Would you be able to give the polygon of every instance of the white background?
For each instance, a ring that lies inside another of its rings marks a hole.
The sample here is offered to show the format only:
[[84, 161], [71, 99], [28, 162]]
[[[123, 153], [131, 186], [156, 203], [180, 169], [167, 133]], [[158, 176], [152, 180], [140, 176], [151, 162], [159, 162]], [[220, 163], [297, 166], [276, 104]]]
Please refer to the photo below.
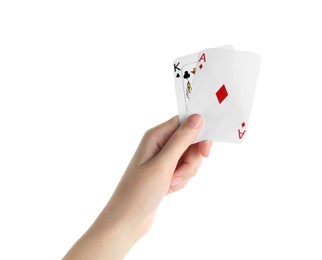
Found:
[[261, 55], [262, 63], [248, 134], [245, 143], [241, 145], [214, 143], [210, 158], [205, 160], [198, 174], [184, 190], [165, 199], [150, 232], [132, 250], [126, 259], [322, 259], [322, 229], [321, 102], [322, 19], [319, 1], [133, 1], [4, 1], [0, 3], [0, 259], [60, 259], [90, 225], [108, 200], [131, 157], [145, 130], [170, 118], [177, 112], [173, 75], [173, 58], [208, 48], [232, 43], [236, 49], [257, 52]]

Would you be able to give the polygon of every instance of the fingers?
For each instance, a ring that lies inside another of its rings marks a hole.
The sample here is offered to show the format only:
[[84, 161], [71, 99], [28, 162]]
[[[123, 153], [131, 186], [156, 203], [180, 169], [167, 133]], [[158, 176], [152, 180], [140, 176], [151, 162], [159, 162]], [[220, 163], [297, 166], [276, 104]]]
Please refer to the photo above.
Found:
[[173, 134], [179, 127], [179, 123], [178, 116], [175, 116], [167, 121], [155, 127], [148, 130], [145, 134], [136, 152], [134, 157], [134, 161], [139, 165], [143, 164], [152, 158], [158, 153]]
[[196, 174], [199, 167], [202, 161], [202, 156], [200, 152], [200, 149], [199, 144], [195, 144], [191, 146], [190, 146], [185, 156], [182, 161], [182, 163], [176, 170], [173, 175], [170, 186], [171, 192], [176, 191], [184, 187], [192, 177]]
[[161, 160], [167, 163], [171, 163], [175, 166], [183, 154], [187, 149], [194, 141], [198, 134], [201, 128], [202, 124], [202, 118], [199, 114], [194, 114], [189, 117], [178, 129], [171, 137], [165, 145], [161, 151], [158, 156], [159, 156]]
[[184, 180], [177, 185], [173, 186], [170, 186], [166, 195], [168, 195], [168, 194], [176, 192], [184, 188], [186, 185], [190, 180], [191, 179], [187, 179], [185, 180]]
[[207, 158], [209, 156], [211, 147], [212, 146], [212, 142], [210, 141], [202, 141], [204, 142], [200, 142], [199, 145], [200, 154], [204, 157]]
[[179, 128], [179, 120], [178, 116], [175, 116], [161, 124], [152, 128], [146, 132], [145, 136], [147, 139], [151, 139], [152, 138], [159, 142], [158, 145], [160, 145], [162, 148], [164, 145], [178, 128]]
[[183, 159], [181, 164], [179, 165], [178, 166], [173, 175], [173, 177], [181, 176], [185, 178], [185, 179], [193, 177], [196, 173], [201, 163], [202, 159], [202, 155], [200, 154], [198, 144], [193, 144], [195, 145], [191, 145], [187, 151], [187, 152]]

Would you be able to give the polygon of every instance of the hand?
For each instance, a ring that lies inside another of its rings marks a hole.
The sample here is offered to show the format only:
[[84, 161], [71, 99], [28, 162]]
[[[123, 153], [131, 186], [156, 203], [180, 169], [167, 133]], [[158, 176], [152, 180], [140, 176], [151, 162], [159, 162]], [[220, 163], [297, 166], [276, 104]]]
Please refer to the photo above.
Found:
[[201, 163], [203, 157], [208, 157], [211, 145], [210, 141], [206, 141], [191, 145], [197, 136], [202, 126], [202, 118], [198, 115], [192, 115], [179, 127], [178, 117], [174, 117], [166, 122], [147, 131], [123, 176], [111, 199], [100, 215], [87, 233], [75, 245], [66, 256], [65, 259], [122, 259], [135, 242], [148, 231], [158, 206], [166, 194], [181, 190], [196, 173]]

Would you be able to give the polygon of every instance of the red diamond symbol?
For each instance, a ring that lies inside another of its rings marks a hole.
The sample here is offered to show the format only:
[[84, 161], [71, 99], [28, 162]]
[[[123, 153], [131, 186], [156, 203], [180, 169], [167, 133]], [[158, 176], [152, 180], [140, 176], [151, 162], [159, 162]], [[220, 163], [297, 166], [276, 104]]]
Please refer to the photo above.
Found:
[[216, 92], [216, 94], [219, 104], [221, 104], [225, 99], [228, 95], [228, 93], [226, 89], [225, 85], [221, 85], [223, 86]]
[[245, 126], [245, 122], [244, 122], [241, 124], [242, 128]]
[[202, 63], [201, 65], [200, 63], [199, 68], [202, 69], [203, 67]]

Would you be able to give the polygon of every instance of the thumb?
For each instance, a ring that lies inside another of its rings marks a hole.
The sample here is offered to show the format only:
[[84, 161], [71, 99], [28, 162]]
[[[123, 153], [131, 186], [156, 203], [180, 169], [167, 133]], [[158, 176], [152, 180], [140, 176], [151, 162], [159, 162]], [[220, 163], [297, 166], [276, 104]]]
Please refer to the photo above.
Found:
[[177, 163], [180, 158], [187, 149], [194, 141], [199, 133], [202, 126], [202, 117], [197, 114], [193, 114], [187, 118], [171, 137], [167, 143], [163, 148], [159, 154], [159, 156], [163, 158], [166, 162], [172, 162], [175, 166]]

